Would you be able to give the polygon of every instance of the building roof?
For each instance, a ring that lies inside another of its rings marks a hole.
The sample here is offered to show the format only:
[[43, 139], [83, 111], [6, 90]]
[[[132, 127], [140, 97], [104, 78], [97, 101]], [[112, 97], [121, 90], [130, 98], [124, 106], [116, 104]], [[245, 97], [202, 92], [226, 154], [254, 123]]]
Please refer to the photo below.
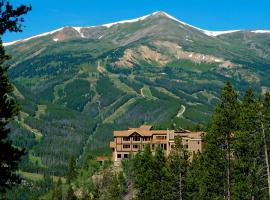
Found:
[[106, 161], [110, 159], [109, 157], [105, 156], [98, 156], [97, 158], [96, 156], [96, 161], [99, 161], [97, 162], [102, 161]]
[[135, 133], [136, 135], [136, 133], [140, 135], [145, 137], [155, 135], [167, 135], [168, 131], [166, 130], [146, 130], [138, 128], [134, 128], [134, 129], [125, 130], [121, 131], [114, 131], [114, 136], [119, 137], [127, 137]]
[[152, 130], [152, 126], [150, 125], [143, 125], [138, 128], [129, 128], [128, 130], [116, 131], [113, 132], [115, 137], [128, 137], [132, 135], [133, 134], [138, 134], [144, 137], [149, 137], [155, 135], [167, 135], [168, 133], [173, 134], [180, 134], [182, 138], [183, 137], [187, 137], [193, 139], [200, 139], [203, 135], [205, 133], [201, 132], [192, 132], [188, 130], [184, 130], [184, 129], [174, 131], [172, 130]]

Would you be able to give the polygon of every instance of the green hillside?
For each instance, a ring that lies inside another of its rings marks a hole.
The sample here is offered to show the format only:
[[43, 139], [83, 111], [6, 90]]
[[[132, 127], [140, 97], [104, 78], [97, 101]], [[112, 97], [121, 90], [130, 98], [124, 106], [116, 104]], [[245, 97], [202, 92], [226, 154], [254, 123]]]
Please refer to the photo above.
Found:
[[[174, 124], [178, 126], [187, 127], [208, 123], [212, 112], [219, 98], [219, 92], [227, 81], [231, 81], [238, 91], [243, 91], [248, 87], [252, 87], [259, 93], [269, 88], [270, 84], [268, 78], [270, 74], [270, 34], [258, 34], [246, 31], [211, 37], [194, 28], [175, 21], [162, 14], [158, 13], [138, 22], [114, 25], [109, 28], [101, 27], [83, 29], [83, 38], [71, 27], [67, 27], [53, 34], [17, 43], [5, 48], [13, 57], [9, 74], [16, 89], [15, 95], [22, 106], [22, 113], [18, 120], [12, 124], [13, 132], [11, 138], [17, 146], [26, 148], [31, 153], [25, 157], [21, 167], [22, 171], [34, 173], [48, 172], [53, 175], [64, 176], [67, 166], [67, 161], [71, 155], [75, 155], [79, 165], [89, 155], [110, 154], [108, 143], [112, 138], [112, 131], [146, 123], [150, 123], [154, 125], [167, 124]], [[55, 43], [54, 38], [62, 38]], [[178, 115], [184, 106], [184, 112]]]

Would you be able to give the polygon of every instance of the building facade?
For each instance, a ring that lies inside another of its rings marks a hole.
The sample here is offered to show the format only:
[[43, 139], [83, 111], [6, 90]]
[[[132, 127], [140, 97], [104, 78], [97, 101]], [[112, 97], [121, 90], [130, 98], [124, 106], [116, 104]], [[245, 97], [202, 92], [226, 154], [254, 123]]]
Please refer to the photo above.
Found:
[[113, 132], [114, 136], [114, 140], [110, 143], [110, 147], [112, 150], [113, 155], [112, 156], [112, 160], [115, 162], [120, 162], [124, 158], [128, 158], [129, 153], [133, 153], [135, 154], [140, 151], [144, 149], [145, 145], [149, 144], [152, 152], [154, 152], [157, 146], [161, 146], [165, 153], [167, 157], [174, 146], [174, 138], [179, 134], [182, 138], [182, 142], [186, 147], [192, 160], [192, 154], [197, 152], [202, 151], [203, 145], [202, 136], [205, 134], [202, 132], [193, 132], [186, 130], [180, 129], [182, 130], [153, 130], [151, 125], [143, 125], [138, 128], [129, 128], [128, 130], [116, 131]]

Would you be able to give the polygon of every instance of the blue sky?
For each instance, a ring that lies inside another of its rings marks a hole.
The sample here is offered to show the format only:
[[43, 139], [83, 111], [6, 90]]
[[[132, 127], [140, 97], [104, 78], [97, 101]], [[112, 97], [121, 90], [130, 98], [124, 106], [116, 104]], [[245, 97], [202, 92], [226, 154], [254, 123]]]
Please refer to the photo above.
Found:
[[121, 20], [136, 18], [157, 11], [164, 11], [180, 20], [201, 28], [209, 30], [251, 29], [270, 29], [270, 0], [45, 0], [21, 0], [20, 2], [30, 3], [34, 9], [25, 18], [26, 22], [24, 23], [25, 27], [23, 33], [7, 33], [2, 39], [7, 42], [32, 36], [38, 34], [56, 29], [65, 26], [80, 26], [95, 25], [113, 22]]

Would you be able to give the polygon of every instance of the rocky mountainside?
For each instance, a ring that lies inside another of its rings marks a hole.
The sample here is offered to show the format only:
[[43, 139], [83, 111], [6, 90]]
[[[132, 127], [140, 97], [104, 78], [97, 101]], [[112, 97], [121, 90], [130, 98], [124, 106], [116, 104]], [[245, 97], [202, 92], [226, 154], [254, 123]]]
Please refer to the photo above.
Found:
[[33, 172], [48, 171], [53, 174], [62, 175], [68, 159], [71, 155], [76, 155], [79, 163], [89, 154], [101, 154], [109, 151], [108, 144], [112, 137], [112, 130], [134, 126], [144, 123], [159, 124], [173, 124], [184, 127], [207, 123], [218, 100], [219, 92], [226, 81], [231, 81], [239, 91], [241, 96], [246, 87], [253, 87], [259, 94], [270, 88], [269, 78], [270, 72], [270, 31], [259, 30], [213, 31], [208, 31], [197, 28], [180, 21], [163, 12], [157, 12], [141, 18], [92, 27], [66, 27], [30, 38], [5, 44], [7, 52], [13, 56], [10, 66], [9, 74], [16, 88], [15, 94], [22, 107], [21, 115], [12, 126], [14, 130], [12, 138], [18, 146], [27, 148], [30, 152], [23, 165], [23, 170]]

